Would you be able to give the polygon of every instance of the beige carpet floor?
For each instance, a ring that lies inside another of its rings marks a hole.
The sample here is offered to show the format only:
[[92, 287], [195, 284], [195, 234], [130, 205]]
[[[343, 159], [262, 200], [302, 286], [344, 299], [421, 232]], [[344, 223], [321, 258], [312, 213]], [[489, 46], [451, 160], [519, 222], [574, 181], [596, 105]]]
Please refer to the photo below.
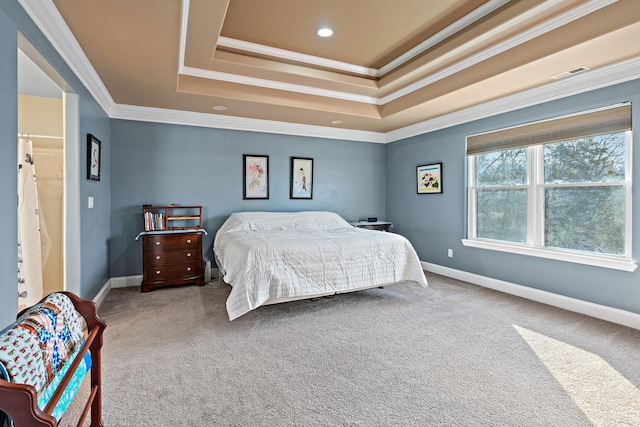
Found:
[[[203, 287], [175, 287], [141, 294], [138, 288], [112, 289], [99, 311], [107, 323], [103, 358], [104, 426], [640, 426], [640, 331], [631, 329], [428, 273], [429, 289], [410, 283], [336, 296], [262, 307], [230, 322], [224, 306], [230, 289], [227, 284], [212, 282]], [[67, 426], [78, 412], [75, 406], [60, 425]]]

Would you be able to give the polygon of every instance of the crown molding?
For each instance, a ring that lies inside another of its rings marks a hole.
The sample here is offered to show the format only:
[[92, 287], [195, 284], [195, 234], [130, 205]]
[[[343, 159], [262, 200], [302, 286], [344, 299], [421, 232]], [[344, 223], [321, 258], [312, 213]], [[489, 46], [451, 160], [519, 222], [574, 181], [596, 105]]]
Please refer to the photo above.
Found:
[[378, 98], [364, 95], [360, 95], [346, 92], [330, 90], [272, 80], [239, 75], [228, 73], [197, 68], [186, 66], [182, 66], [179, 70], [179, 74], [214, 80], [272, 89], [317, 96], [333, 98], [343, 100], [375, 105], [379, 103]]
[[47, 38], [66, 63], [103, 109], [108, 115], [115, 105], [114, 101], [80, 46], [52, 1], [48, 0], [37, 1], [27, 0], [17, 0], [37, 26]]
[[491, 0], [437, 33], [413, 48], [396, 58], [377, 70], [376, 76], [381, 77], [409, 61], [449, 37], [469, 26], [510, 1], [511, 0]]
[[[620, 0], [592, 0], [591, 2], [581, 5], [553, 18], [546, 21], [528, 30], [458, 62], [403, 88], [396, 91], [379, 99], [380, 105], [384, 105], [443, 79], [500, 54], [504, 52], [570, 23], [609, 5], [615, 3]], [[554, 5], [551, 3], [542, 3], [539, 7], [548, 7]]]
[[149, 107], [145, 107], [117, 104], [109, 117], [116, 119], [131, 120], [191, 126], [266, 133], [291, 135], [322, 138], [348, 140], [375, 143], [386, 143], [385, 133], [336, 128], [276, 121], [203, 113]]
[[633, 80], [640, 79], [640, 58], [635, 58], [579, 74], [535, 88], [468, 108], [386, 133], [386, 142], [393, 142], [480, 119], [575, 95], [589, 91]]
[[300, 63], [308, 64], [345, 72], [357, 74], [363, 76], [374, 77], [378, 77], [378, 70], [362, 66], [301, 53], [240, 40], [219, 36], [217, 45], [276, 58], [284, 60], [288, 60]]
[[178, 66], [178, 70], [182, 69], [185, 65], [186, 43], [187, 38], [188, 18], [190, 4], [190, 0], [182, 0], [181, 17], [179, 48]]

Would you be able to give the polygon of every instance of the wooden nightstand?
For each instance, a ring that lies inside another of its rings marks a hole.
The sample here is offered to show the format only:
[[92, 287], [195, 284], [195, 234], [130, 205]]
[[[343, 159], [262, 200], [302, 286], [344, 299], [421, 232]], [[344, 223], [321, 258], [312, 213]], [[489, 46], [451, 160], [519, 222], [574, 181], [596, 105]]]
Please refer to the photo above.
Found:
[[350, 222], [355, 227], [362, 228], [374, 230], [384, 231], [388, 232], [393, 225], [391, 222], [381, 221], [370, 222], [362, 221]]

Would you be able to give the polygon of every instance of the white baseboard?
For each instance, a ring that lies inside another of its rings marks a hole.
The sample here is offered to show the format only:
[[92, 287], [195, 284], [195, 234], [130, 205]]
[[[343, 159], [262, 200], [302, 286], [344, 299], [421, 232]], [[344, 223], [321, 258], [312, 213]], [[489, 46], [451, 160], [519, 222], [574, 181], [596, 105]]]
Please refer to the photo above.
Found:
[[541, 290], [471, 273], [439, 265], [421, 261], [422, 267], [426, 271], [453, 278], [473, 284], [553, 306], [611, 322], [636, 329], [640, 329], [640, 314], [635, 313], [564, 296]]
[[143, 275], [136, 275], [134, 276], [124, 276], [111, 278], [111, 288], [118, 288], [129, 287], [140, 286], [142, 281]]
[[111, 280], [108, 280], [98, 293], [93, 299], [93, 301], [96, 305], [99, 308], [102, 303], [106, 297], [112, 286], [111, 285]]
[[110, 290], [114, 288], [118, 288], [134, 286], [140, 286], [142, 279], [142, 275], [134, 276], [117, 277], [109, 279], [93, 299], [93, 301], [97, 307], [100, 307]]

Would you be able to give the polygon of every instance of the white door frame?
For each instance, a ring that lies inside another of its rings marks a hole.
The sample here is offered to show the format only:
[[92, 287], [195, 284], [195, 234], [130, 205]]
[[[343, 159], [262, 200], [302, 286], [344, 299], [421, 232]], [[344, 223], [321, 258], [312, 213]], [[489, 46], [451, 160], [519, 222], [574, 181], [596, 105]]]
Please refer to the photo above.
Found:
[[63, 224], [64, 229], [63, 240], [64, 261], [63, 266], [63, 277], [64, 289], [77, 295], [81, 295], [80, 256], [80, 164], [80, 160], [79, 97], [76, 93], [63, 92], [64, 144], [64, 191]]

